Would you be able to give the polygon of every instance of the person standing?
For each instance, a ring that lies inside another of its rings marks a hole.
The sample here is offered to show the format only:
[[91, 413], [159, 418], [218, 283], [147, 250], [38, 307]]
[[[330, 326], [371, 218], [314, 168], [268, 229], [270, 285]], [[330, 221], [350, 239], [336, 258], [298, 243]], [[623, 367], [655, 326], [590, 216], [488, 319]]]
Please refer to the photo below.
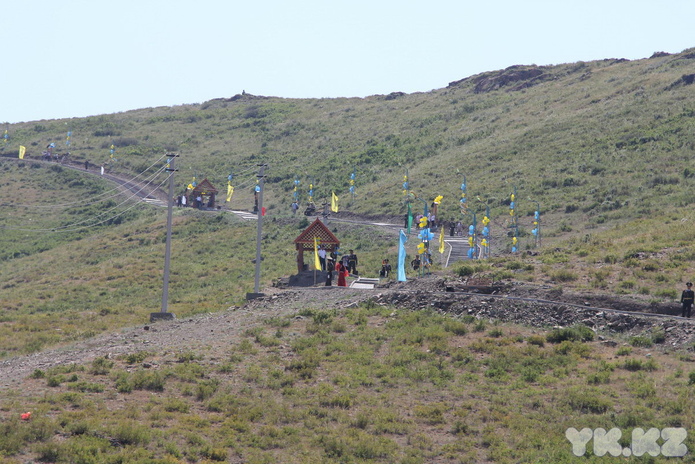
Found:
[[330, 258], [328, 258], [326, 268], [327, 273], [326, 278], [325, 286], [332, 286], [333, 269], [334, 267], [333, 260]]
[[353, 250], [349, 250], [348, 261], [348, 272], [354, 275], [358, 275], [358, 271], [357, 271], [356, 267], [358, 263], [358, 259], [356, 255]]
[[348, 275], [348, 271], [341, 261], [339, 261], [336, 265], [336, 271], [338, 275], [338, 286], [343, 287], [347, 287], [346, 276]]
[[682, 306], [682, 317], [686, 317], [691, 318], [691, 310], [693, 303], [695, 300], [695, 291], [692, 290], [693, 283], [689, 282], [685, 284], [687, 289], [682, 292], [681, 300]]
[[321, 270], [324, 271], [326, 270], [326, 250], [321, 244], [318, 249], [319, 263], [320, 261]]

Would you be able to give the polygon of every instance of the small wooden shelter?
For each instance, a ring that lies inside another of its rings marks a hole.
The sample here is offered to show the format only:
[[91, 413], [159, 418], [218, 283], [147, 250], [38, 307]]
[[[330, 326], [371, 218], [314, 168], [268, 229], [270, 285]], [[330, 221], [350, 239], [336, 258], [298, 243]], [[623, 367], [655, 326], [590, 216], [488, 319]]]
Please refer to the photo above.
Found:
[[[187, 204], [192, 206], [201, 208], [206, 206], [214, 208], [215, 202], [215, 197], [218, 191], [210, 182], [206, 177], [205, 179], [196, 185], [192, 190], [190, 189], [186, 190]], [[202, 205], [196, 204], [196, 198], [202, 197]]]
[[304, 269], [304, 251], [310, 250], [313, 254], [314, 248], [314, 239], [317, 238], [319, 245], [323, 246], [326, 250], [329, 253], [337, 250], [340, 244], [339, 240], [335, 236], [318, 217], [314, 222], [309, 225], [294, 241], [297, 252], [297, 258], [298, 272], [301, 273]]

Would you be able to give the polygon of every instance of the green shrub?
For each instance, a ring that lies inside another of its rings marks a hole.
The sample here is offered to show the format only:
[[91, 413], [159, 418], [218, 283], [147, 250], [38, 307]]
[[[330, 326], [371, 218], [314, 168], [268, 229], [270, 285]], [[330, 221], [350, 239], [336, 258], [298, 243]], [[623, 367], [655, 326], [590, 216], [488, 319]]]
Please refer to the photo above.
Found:
[[481, 332], [485, 331], [486, 327], [486, 324], [484, 320], [482, 319], [478, 319], [474, 325], [473, 330], [475, 332]]
[[616, 351], [616, 355], [619, 356], [626, 356], [631, 354], [632, 352], [632, 347], [628, 346], [622, 346]]
[[454, 269], [455, 274], [459, 276], [460, 277], [467, 277], [472, 275], [476, 272], [475, 271], [473, 267], [468, 265], [462, 265], [459, 267]]
[[495, 338], [498, 338], [503, 336], [504, 335], [503, 331], [499, 328], [493, 328], [488, 332], [488, 336]]
[[585, 388], [573, 387], [568, 392], [567, 403], [573, 410], [584, 413], [603, 414], [612, 409], [612, 403], [607, 399], [602, 396], [599, 392]]
[[135, 364], [143, 362], [143, 361], [151, 354], [145, 351], [140, 351], [142, 352], [133, 353], [126, 355], [124, 359], [127, 364]]
[[129, 421], [119, 424], [112, 430], [111, 435], [115, 442], [125, 445], [132, 445], [141, 446], [146, 445], [150, 442], [151, 436], [149, 428], [143, 425], [137, 424], [139, 423]]
[[629, 342], [632, 346], [637, 347], [642, 347], [647, 348], [652, 346], [653, 344], [651, 337], [643, 336], [634, 336], [629, 339]]
[[607, 384], [610, 382], [610, 371], [601, 371], [600, 372], [589, 374], [587, 380], [588, 384], [592, 385]]
[[659, 329], [659, 330], [654, 331], [651, 336], [653, 343], [657, 344], [661, 344], [665, 342], [666, 340], [666, 335], [664, 330]]
[[649, 358], [646, 362], [638, 359], [630, 358], [625, 360], [622, 367], [627, 370], [632, 371], [638, 371], [642, 370], [649, 371], [653, 371], [658, 369], [658, 366], [653, 358]]
[[577, 279], [577, 275], [570, 271], [565, 269], [561, 269], [550, 274], [550, 278], [556, 281], [561, 282], [569, 282], [573, 281]]
[[466, 325], [463, 321], [453, 320], [446, 320], [444, 324], [444, 330], [458, 336], [466, 335], [468, 333], [468, 329]]
[[577, 326], [555, 329], [546, 336], [547, 341], [551, 343], [559, 343], [565, 341], [593, 341], [595, 334], [589, 327], [582, 325], [575, 325]]
[[164, 391], [165, 383], [165, 378], [159, 371], [150, 371], [140, 370], [133, 373], [131, 380], [133, 388], [137, 390]]
[[527, 338], [527, 342], [528, 344], [543, 347], [546, 341], [546, 337], [542, 335], [532, 335]]
[[114, 362], [109, 360], [104, 357], [99, 357], [94, 359], [90, 371], [93, 375], [107, 375], [114, 364]]

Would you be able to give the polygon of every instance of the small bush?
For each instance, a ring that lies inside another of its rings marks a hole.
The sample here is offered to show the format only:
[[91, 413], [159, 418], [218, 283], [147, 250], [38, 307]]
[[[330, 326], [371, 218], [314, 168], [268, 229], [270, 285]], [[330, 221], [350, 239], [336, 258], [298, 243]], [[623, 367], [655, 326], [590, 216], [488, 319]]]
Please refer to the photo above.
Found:
[[572, 388], [568, 394], [568, 404], [573, 410], [585, 413], [604, 414], [612, 408], [611, 402], [596, 392], [590, 390], [579, 388]]
[[499, 328], [493, 328], [488, 332], [488, 336], [495, 338], [498, 338], [503, 336], [504, 335], [503, 331]]
[[560, 282], [569, 282], [573, 281], [577, 279], [577, 275], [569, 270], [561, 269], [550, 274], [551, 279]]
[[532, 335], [527, 338], [527, 343], [531, 345], [535, 345], [541, 347], [543, 347], [546, 341], [546, 337], [541, 335]]
[[632, 371], [639, 371], [643, 369], [643, 364], [641, 360], [633, 358], [630, 358], [625, 360], [622, 367], [627, 370]]
[[151, 437], [150, 430], [146, 426], [131, 422], [128, 422], [117, 425], [112, 432], [113, 439], [118, 443], [125, 445], [147, 445], [150, 441]]
[[486, 327], [486, 324], [484, 320], [482, 319], [478, 319], [475, 324], [473, 328], [473, 331], [476, 332], [481, 332], [485, 331]]
[[664, 331], [662, 330], [658, 330], [653, 333], [652, 332], [651, 338], [654, 344], [661, 344], [665, 342], [666, 340], [666, 336]]
[[459, 336], [465, 335], [468, 333], [468, 329], [465, 323], [461, 321], [451, 320], [447, 320], [444, 324], [444, 330]]
[[592, 329], [582, 325], [578, 325], [572, 327], [556, 329], [546, 336], [547, 341], [551, 343], [560, 343], [564, 341], [592, 341], [595, 335]]
[[616, 353], [617, 356], [626, 356], [631, 354], [632, 352], [632, 347], [627, 346], [623, 346], [619, 348]]
[[465, 277], [473, 275], [475, 271], [474, 271], [473, 267], [467, 265], [463, 265], [455, 269], [455, 273], [460, 277]]
[[114, 364], [114, 362], [109, 360], [104, 357], [100, 357], [93, 360], [90, 372], [94, 375], [107, 375]]
[[639, 347], [648, 348], [652, 346], [653, 344], [651, 337], [643, 336], [634, 336], [629, 339], [630, 346], [631, 345], [635, 347]]
[[587, 381], [589, 385], [593, 385], [608, 384], [610, 381], [610, 371], [602, 371], [595, 373], [589, 374]]
[[143, 362], [149, 355], [151, 353], [149, 353], [145, 351], [140, 351], [142, 352], [132, 353], [125, 356], [124, 361], [128, 364], [135, 364]]

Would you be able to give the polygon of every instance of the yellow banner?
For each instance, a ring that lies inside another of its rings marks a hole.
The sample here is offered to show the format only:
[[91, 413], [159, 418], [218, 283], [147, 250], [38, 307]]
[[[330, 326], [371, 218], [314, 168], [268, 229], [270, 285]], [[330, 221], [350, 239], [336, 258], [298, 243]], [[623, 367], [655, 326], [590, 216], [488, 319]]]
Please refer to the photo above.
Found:
[[331, 209], [332, 211], [337, 213], [339, 210], [338, 201], [339, 199], [335, 192], [332, 192]]
[[443, 254], [445, 250], [444, 232], [443, 229], [440, 233], [439, 240], [439, 253], [442, 254]]
[[234, 192], [234, 187], [230, 184], [228, 185], [226, 201], [229, 202], [231, 201], [232, 196]]
[[26, 150], [26, 147], [20, 145], [19, 148], [19, 159], [24, 159], [25, 154]]
[[321, 270], [321, 265], [318, 253], [318, 241], [317, 237], [314, 237], [314, 257], [315, 263], [314, 261], [314, 266], [316, 270]]

